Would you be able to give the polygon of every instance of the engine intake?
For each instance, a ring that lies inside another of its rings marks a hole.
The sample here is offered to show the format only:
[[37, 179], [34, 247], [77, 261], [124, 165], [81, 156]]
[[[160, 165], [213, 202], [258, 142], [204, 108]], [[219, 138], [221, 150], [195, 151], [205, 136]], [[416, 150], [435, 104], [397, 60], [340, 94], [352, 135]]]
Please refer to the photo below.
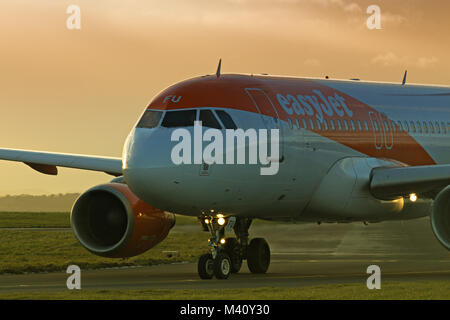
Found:
[[436, 237], [443, 246], [448, 250], [450, 250], [450, 186], [446, 186], [437, 196], [433, 204], [433, 208], [431, 216], [431, 223], [433, 231]]
[[91, 188], [80, 196], [74, 204], [71, 214], [71, 225], [76, 238], [85, 248], [96, 255], [113, 258], [122, 258], [136, 256], [150, 249], [163, 240], [175, 223], [175, 215], [153, 207], [137, 198], [126, 184], [110, 183]]

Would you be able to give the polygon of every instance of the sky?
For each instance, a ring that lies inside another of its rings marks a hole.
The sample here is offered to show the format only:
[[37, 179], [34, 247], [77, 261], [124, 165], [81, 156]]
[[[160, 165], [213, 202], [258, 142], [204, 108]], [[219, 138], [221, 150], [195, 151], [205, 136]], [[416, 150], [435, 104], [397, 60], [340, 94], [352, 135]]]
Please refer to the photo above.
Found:
[[[404, 70], [408, 69], [408, 82], [450, 85], [450, 18], [450, 1], [446, 0], [187, 0], [70, 0], [1, 0], [0, 6], [0, 147], [120, 157], [124, 140], [149, 101], [160, 91], [172, 84], [195, 76], [215, 73], [219, 57], [223, 60], [222, 73], [263, 73], [305, 77], [357, 78], [368, 80], [401, 82]], [[19, 163], [0, 161], [0, 195], [80, 192], [111, 179], [105, 174], [62, 168], [58, 177], [42, 175]], [[371, 15], [366, 11], [371, 4], [380, 7], [381, 29], [370, 30], [366, 24]], [[71, 4], [80, 7], [80, 29], [67, 29], [67, 21], [73, 14], [65, 12]]]

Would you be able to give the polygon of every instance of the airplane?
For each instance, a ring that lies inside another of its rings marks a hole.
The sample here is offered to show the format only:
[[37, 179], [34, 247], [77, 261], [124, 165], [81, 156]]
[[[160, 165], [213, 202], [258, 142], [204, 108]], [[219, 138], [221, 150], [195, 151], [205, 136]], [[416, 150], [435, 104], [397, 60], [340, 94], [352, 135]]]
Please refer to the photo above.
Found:
[[[211, 233], [209, 244], [211, 253], [202, 255], [198, 261], [198, 274], [201, 279], [227, 279], [233, 273], [238, 273], [245, 259], [251, 273], [262, 274], [267, 272], [270, 264], [270, 246], [264, 238], [249, 238], [249, 229], [254, 219], [311, 223], [374, 223], [383, 221], [416, 219], [429, 216], [433, 232], [438, 241], [450, 251], [450, 86], [405, 84], [405, 77], [400, 84], [363, 81], [357, 79], [343, 80], [244, 74], [220, 74], [220, 63], [216, 74], [201, 76], [179, 82], [164, 90], [151, 101], [126, 139], [121, 158], [116, 158], [8, 149], [0, 149], [0, 159], [21, 162], [43, 174], [58, 175], [58, 167], [98, 171], [114, 176], [110, 182], [89, 189], [76, 200], [70, 216], [72, 230], [81, 245], [95, 255], [111, 258], [125, 258], [142, 254], [164, 240], [175, 223], [175, 214], [198, 217], [202, 228]], [[171, 157], [174, 145], [173, 134], [178, 128], [193, 132], [196, 121], [202, 121], [203, 129], [212, 128], [219, 132], [257, 129], [276, 130], [279, 134], [279, 156], [270, 160], [280, 166], [276, 174], [262, 176], [259, 165], [244, 163], [234, 165], [202, 162], [175, 164]], [[227, 233], [234, 231], [235, 237], [226, 237]]]

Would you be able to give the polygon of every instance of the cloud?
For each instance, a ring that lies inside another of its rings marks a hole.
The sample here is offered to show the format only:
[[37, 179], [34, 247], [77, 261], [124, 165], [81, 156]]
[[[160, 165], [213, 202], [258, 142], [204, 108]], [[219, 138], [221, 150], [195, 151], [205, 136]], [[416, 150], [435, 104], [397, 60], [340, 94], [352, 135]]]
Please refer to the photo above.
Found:
[[398, 25], [404, 23], [407, 19], [403, 16], [398, 14], [394, 14], [389, 12], [385, 12], [381, 11], [381, 18], [382, 24], [385, 23], [392, 25]]
[[439, 59], [434, 56], [430, 57], [422, 57], [416, 58], [407, 56], [401, 57], [397, 56], [394, 52], [388, 52], [386, 53], [378, 55], [371, 60], [371, 64], [379, 65], [384, 67], [401, 66], [414, 66], [420, 68], [426, 68], [431, 67], [438, 63]]
[[362, 10], [361, 6], [357, 3], [353, 1], [343, 0], [226, 0], [226, 2], [241, 5], [253, 5], [257, 4], [258, 7], [265, 6], [276, 8], [278, 8], [282, 5], [286, 5], [293, 6], [291, 5], [300, 6], [304, 6], [308, 4], [319, 5], [325, 7], [335, 7], [340, 8], [347, 12], [361, 12]]
[[344, 11], [349, 12], [362, 12], [362, 10], [361, 6], [354, 2], [343, 6]]
[[421, 57], [417, 60], [416, 65], [421, 68], [426, 68], [435, 65], [439, 61], [436, 57], [432, 56], [434, 57]]
[[371, 63], [374, 64], [381, 65], [387, 67], [397, 65], [401, 62], [401, 59], [393, 53], [392, 52], [388, 52], [388, 53], [378, 55], [371, 60]]
[[362, 9], [360, 5], [355, 2], [350, 2], [346, 0], [308, 0], [311, 2], [322, 5], [322, 6], [326, 6], [330, 7], [331, 6], [335, 6], [340, 8], [347, 12], [362, 12]]

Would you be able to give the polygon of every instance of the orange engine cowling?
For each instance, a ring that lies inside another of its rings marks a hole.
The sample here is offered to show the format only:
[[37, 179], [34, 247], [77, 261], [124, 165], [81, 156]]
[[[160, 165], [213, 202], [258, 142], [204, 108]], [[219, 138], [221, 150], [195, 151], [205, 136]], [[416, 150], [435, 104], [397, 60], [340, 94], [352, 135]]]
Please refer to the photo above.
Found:
[[71, 213], [71, 226], [78, 241], [91, 252], [100, 256], [112, 258], [123, 258], [135, 256], [145, 252], [164, 240], [175, 223], [175, 216], [171, 213], [165, 212], [142, 201], [130, 190], [126, 184], [111, 183], [93, 187], [85, 192], [76, 200]]

